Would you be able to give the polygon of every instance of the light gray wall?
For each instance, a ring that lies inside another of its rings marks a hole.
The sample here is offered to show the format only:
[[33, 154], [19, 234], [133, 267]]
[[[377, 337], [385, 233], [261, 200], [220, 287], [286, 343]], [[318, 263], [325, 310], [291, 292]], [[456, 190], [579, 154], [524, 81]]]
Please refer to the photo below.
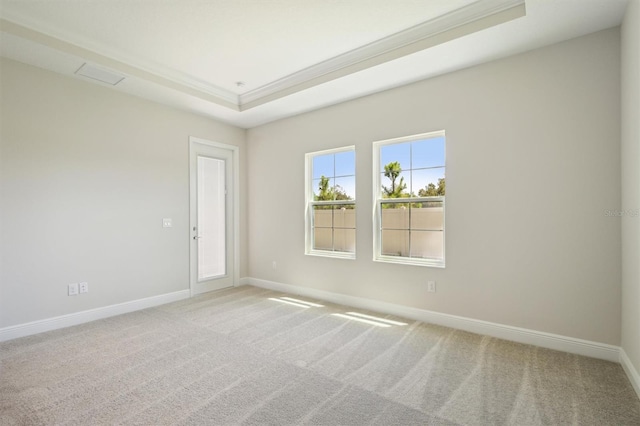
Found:
[[[622, 209], [634, 211], [640, 208], [640, 0], [633, 0], [629, 4], [622, 27], [622, 159]], [[640, 216], [626, 215], [620, 218], [622, 225], [622, 347], [637, 371], [640, 372]]]
[[[619, 29], [611, 29], [531, 52], [460, 71], [252, 129], [247, 132], [249, 179], [249, 275], [256, 278], [350, 295], [611, 344], [620, 345], [621, 276], [620, 265], [621, 248], [620, 221], [606, 216], [605, 211], [620, 206], [620, 56]], [[447, 158], [446, 269], [376, 263], [372, 261], [372, 141], [443, 129], [447, 131]], [[331, 259], [304, 255], [304, 153], [354, 144], [357, 150], [357, 260]], [[437, 280], [437, 293], [426, 293], [427, 280]]]
[[[241, 147], [241, 155], [245, 154], [245, 131], [240, 129], [81, 81], [8, 60], [2, 60], [1, 73], [0, 218], [1, 222], [0, 328], [22, 323], [182, 290], [189, 289], [189, 198], [188, 139], [190, 135]], [[90, 293], [81, 296], [67, 297], [67, 283], [89, 281]], [[243, 226], [241, 276], [247, 275], [246, 232]], [[163, 217], [173, 218], [173, 229], [162, 229]], [[241, 189], [246, 189], [246, 177], [241, 174]], [[242, 171], [246, 168], [241, 156]]]

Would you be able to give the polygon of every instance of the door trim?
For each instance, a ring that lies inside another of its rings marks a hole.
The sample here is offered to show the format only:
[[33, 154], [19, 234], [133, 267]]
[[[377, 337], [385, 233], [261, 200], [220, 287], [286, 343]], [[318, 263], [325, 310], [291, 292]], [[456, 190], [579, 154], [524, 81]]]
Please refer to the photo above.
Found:
[[192, 264], [193, 266], [194, 258], [197, 263], [197, 253], [191, 241], [191, 219], [194, 213], [193, 208], [193, 201], [196, 197], [196, 189], [192, 182], [195, 172], [191, 166], [191, 159], [195, 145], [203, 145], [226, 150], [231, 151], [232, 155], [233, 203], [232, 201], [233, 219], [233, 229], [232, 233], [233, 245], [233, 286], [237, 287], [239, 282], [240, 264], [240, 220], [239, 216], [240, 208], [240, 181], [239, 162], [240, 148], [237, 146], [216, 142], [192, 136], [189, 136], [189, 153], [188, 157], [189, 169], [189, 225], [188, 229], [189, 255], [189, 289], [192, 298], [195, 294], [192, 285], [194, 281]]

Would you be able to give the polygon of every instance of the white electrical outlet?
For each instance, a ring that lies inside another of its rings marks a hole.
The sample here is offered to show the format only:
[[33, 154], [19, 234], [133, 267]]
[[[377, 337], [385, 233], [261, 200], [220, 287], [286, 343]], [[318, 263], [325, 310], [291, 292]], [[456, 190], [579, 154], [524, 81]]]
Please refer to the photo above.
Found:
[[275, 270], [277, 269], [277, 265], [276, 261], [273, 261], [272, 264], [272, 269]]
[[86, 282], [83, 282], [79, 283], [79, 293], [88, 293], [89, 289], [88, 288], [88, 283]]
[[79, 288], [78, 283], [68, 284], [68, 294], [69, 296], [73, 296], [78, 295], [79, 291]]
[[436, 292], [436, 282], [434, 281], [428, 281], [427, 286], [427, 291], [430, 292]]

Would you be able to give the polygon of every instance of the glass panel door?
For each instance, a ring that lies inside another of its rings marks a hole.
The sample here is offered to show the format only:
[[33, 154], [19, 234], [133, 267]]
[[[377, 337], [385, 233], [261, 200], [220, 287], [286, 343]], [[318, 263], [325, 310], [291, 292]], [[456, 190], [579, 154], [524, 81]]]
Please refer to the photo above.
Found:
[[229, 287], [237, 284], [238, 264], [236, 251], [238, 231], [236, 224], [237, 218], [237, 157], [238, 153], [236, 147], [213, 143], [195, 138], [190, 138], [190, 205], [189, 209], [190, 251], [190, 289], [192, 295]]
[[198, 281], [205, 280], [226, 275], [226, 199], [225, 160], [202, 156], [198, 156], [197, 161], [197, 222]]

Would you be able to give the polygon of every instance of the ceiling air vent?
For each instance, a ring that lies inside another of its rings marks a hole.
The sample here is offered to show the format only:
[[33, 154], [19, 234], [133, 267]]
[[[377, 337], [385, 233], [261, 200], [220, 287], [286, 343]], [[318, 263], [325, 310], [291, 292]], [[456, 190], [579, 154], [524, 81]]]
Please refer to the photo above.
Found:
[[124, 80], [125, 76], [99, 67], [85, 63], [74, 73], [79, 75], [99, 81], [111, 85], [116, 85], [123, 80]]

